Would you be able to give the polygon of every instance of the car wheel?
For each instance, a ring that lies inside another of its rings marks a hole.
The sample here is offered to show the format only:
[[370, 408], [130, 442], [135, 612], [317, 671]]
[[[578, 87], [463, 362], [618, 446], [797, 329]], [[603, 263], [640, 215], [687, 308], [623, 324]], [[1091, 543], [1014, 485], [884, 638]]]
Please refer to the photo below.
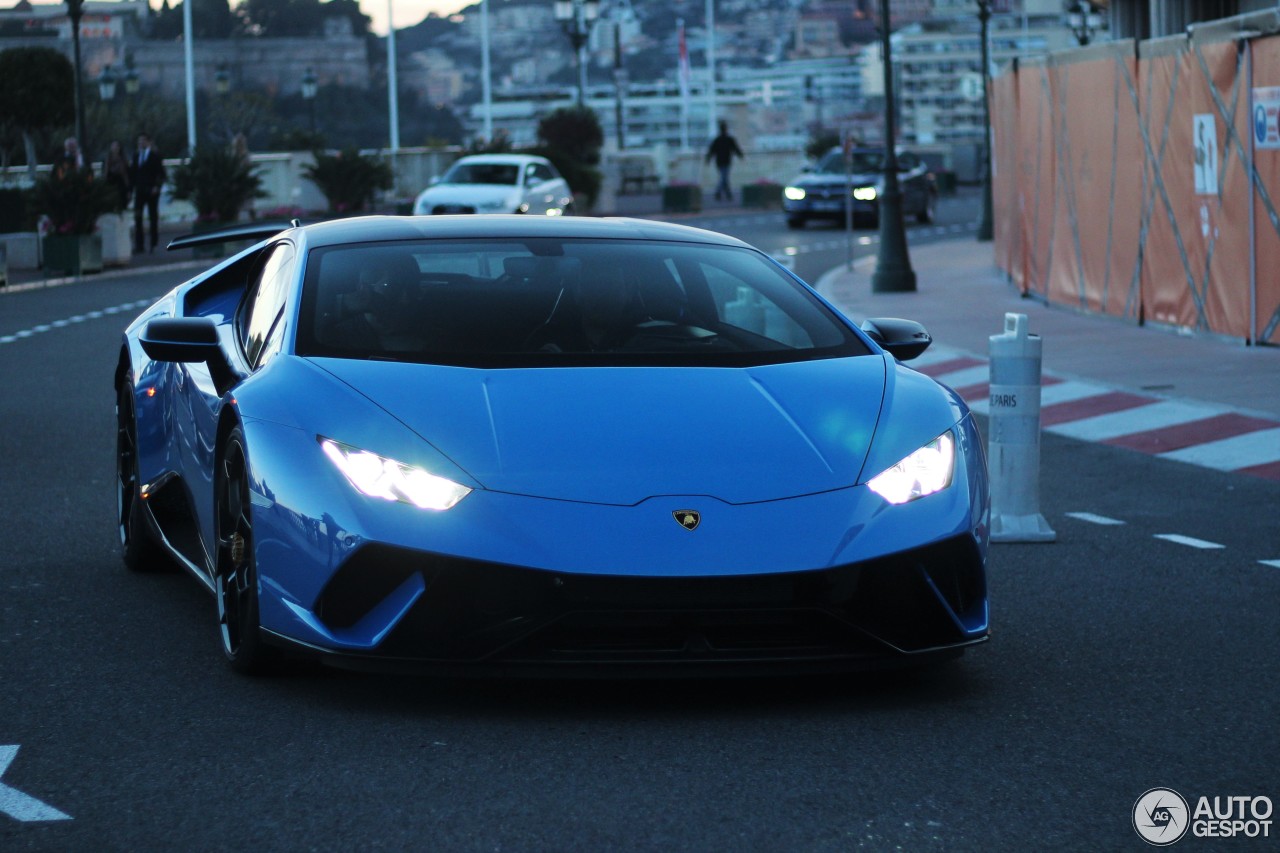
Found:
[[275, 669], [281, 661], [278, 651], [263, 643], [259, 629], [258, 585], [253, 534], [249, 467], [243, 431], [236, 426], [227, 437], [218, 461], [215, 477], [217, 551], [214, 577], [219, 629], [224, 653], [233, 669], [246, 674], [262, 674]]
[[787, 217], [786, 222], [787, 226], [792, 229], [802, 229], [806, 226], [806, 221], [804, 217], [797, 216]]
[[117, 426], [117, 490], [118, 524], [123, 562], [132, 571], [155, 571], [169, 568], [170, 564], [147, 522], [142, 504], [138, 467], [137, 427], [132, 386], [124, 384], [119, 391], [116, 408]]
[[936, 195], [931, 192], [926, 194], [925, 204], [917, 214], [917, 221], [922, 224], [929, 224], [934, 221], [936, 214]]

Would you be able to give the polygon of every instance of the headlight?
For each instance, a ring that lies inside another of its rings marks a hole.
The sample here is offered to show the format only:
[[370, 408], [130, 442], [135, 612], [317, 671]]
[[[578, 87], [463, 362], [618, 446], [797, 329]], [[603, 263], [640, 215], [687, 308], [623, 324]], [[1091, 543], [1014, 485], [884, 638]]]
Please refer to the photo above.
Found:
[[788, 186], [784, 188], [784, 195], [787, 199], [795, 201], [803, 200], [806, 196], [806, 192], [804, 188], [792, 186]]
[[416, 467], [410, 466], [322, 437], [317, 437], [323, 451], [356, 489], [367, 496], [409, 503], [423, 509], [444, 511], [451, 508], [470, 493], [471, 489]]
[[935, 493], [949, 486], [953, 478], [955, 463], [955, 439], [949, 430], [906, 457], [896, 464], [868, 481], [868, 486], [891, 504], [902, 504]]
[[855, 188], [852, 193], [854, 199], [861, 201], [871, 201], [876, 199], [878, 194], [876, 188], [872, 187], [867, 187], [863, 188]]

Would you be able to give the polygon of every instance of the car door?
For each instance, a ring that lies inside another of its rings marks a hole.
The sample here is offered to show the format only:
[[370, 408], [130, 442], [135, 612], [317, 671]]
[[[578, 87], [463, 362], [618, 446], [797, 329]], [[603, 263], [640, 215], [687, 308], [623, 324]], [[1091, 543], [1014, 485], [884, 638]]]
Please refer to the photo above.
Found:
[[[281, 241], [264, 250], [249, 277], [249, 283], [232, 323], [234, 341], [230, 344], [238, 348], [246, 366], [253, 370], [261, 366], [280, 347], [288, 292], [296, 274], [296, 252], [291, 241]], [[201, 538], [205, 544], [207, 557], [212, 554], [214, 468], [217, 450], [217, 426], [223, 400], [214, 388], [204, 364], [181, 364], [180, 368], [190, 370], [191, 388], [188, 397], [190, 424], [186, 427], [190, 434], [182, 443], [182, 452], [188, 456], [183, 461], [191, 493], [196, 501]]]

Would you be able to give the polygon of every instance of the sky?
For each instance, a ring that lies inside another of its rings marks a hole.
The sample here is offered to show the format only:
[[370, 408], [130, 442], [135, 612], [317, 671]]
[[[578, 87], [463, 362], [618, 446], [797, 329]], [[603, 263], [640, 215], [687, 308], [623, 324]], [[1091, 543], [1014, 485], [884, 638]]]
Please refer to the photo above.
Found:
[[[415, 25], [433, 11], [441, 15], [449, 15], [468, 5], [472, 5], [475, 0], [359, 0], [362, 11], [371, 17], [373, 31], [380, 35], [386, 35], [389, 5], [394, 16], [395, 26], [399, 29]], [[61, 0], [30, 0], [35, 5], [62, 5]], [[152, 6], [158, 8], [161, 4], [160, 0], [150, 0]], [[179, 0], [170, 0], [171, 5], [176, 5]], [[236, 5], [237, 0], [232, 0], [232, 6]], [[7, 7], [14, 3], [5, 3]]]

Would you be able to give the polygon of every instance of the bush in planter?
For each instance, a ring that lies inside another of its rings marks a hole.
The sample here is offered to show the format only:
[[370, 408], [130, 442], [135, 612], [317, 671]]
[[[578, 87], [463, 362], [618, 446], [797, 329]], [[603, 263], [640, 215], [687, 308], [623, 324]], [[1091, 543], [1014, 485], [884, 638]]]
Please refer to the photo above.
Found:
[[116, 211], [116, 192], [108, 182], [96, 179], [91, 168], [87, 167], [79, 170], [71, 169], [56, 170], [40, 177], [27, 194], [27, 210], [35, 215], [48, 217], [49, 233], [59, 235], [89, 235], [94, 233], [98, 216]]
[[265, 197], [261, 179], [247, 160], [222, 147], [208, 146], [197, 149], [195, 155], [171, 171], [172, 198], [190, 201], [196, 210], [198, 223], [225, 223], [234, 222], [243, 208], [254, 199]]
[[743, 206], [761, 208], [766, 207], [781, 206], [783, 185], [762, 179], [749, 184], [744, 184], [742, 190], [742, 198]]
[[671, 183], [662, 188], [662, 204], [664, 212], [699, 212], [702, 208], [702, 193], [700, 185], [688, 183]]
[[327, 200], [330, 211], [339, 214], [349, 214], [362, 212], [372, 205], [376, 192], [393, 188], [393, 174], [390, 166], [378, 156], [362, 155], [354, 148], [347, 148], [332, 155], [319, 151], [314, 152], [315, 163], [304, 169], [304, 176], [317, 187]]
[[105, 213], [115, 212], [117, 194], [108, 182], [96, 179], [91, 168], [60, 168], [41, 177], [29, 191], [27, 209], [37, 215], [47, 218], [48, 228], [43, 240], [43, 265], [46, 270], [61, 270], [73, 275], [102, 271], [102, 237], [95, 233], [98, 218]]

